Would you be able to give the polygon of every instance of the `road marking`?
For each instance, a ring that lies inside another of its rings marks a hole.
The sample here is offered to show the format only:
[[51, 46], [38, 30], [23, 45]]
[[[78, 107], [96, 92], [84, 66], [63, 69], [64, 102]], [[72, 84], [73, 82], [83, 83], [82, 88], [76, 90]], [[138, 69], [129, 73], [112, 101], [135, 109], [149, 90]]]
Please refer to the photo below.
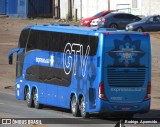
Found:
[[0, 92], [1, 93], [11, 95], [15, 96], [15, 94], [13, 93], [9, 93], [1, 91]]
[[[78, 119], [78, 117], [71, 116], [67, 114], [61, 114], [63, 117], [68, 118], [73, 118]], [[15, 94], [13, 93], [9, 93], [1, 91], [0, 92], [1, 93], [10, 95], [15, 96]], [[59, 111], [53, 111], [56, 112], [59, 114], [61, 112]], [[5, 103], [0, 103], [0, 104], [4, 104]], [[35, 126], [34, 124], [33, 126]], [[42, 127], [44, 127], [43, 125]], [[83, 122], [83, 119], [82, 120]], [[37, 126], [37, 125], [36, 124], [36, 126]]]

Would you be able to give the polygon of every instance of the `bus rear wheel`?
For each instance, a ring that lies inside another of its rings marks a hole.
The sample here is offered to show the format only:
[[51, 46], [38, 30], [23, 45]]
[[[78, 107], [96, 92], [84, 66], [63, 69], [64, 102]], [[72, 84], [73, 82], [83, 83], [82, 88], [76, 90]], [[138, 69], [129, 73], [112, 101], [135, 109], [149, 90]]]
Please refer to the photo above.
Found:
[[83, 96], [80, 100], [80, 111], [82, 118], [89, 118], [89, 113], [86, 112], [86, 108], [84, 99]]
[[71, 111], [73, 115], [74, 116], [76, 117], [80, 116], [80, 111], [79, 110], [78, 103], [77, 103], [75, 95], [73, 95], [71, 99]]
[[40, 109], [44, 106], [38, 102], [39, 98], [38, 97], [38, 93], [36, 88], [33, 92], [33, 98], [34, 106], [36, 109]]
[[28, 107], [33, 107], [35, 105], [33, 103], [33, 99], [32, 94], [30, 94], [29, 88], [25, 88], [25, 99]]

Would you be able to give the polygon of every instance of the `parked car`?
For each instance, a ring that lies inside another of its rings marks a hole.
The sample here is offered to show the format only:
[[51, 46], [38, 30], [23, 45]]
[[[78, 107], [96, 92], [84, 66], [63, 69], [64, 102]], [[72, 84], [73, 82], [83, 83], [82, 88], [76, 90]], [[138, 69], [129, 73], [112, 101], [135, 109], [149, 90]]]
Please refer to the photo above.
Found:
[[99, 21], [100, 21], [100, 18], [99, 18], [92, 20], [90, 24], [90, 26], [97, 26]]
[[160, 31], [160, 15], [153, 15], [155, 16], [150, 16], [146, 17], [143, 19], [137, 22], [132, 23], [127, 25], [126, 28], [126, 30], [137, 31], [142, 32], [147, 31], [145, 32], [156, 31]]
[[125, 29], [127, 24], [141, 20], [142, 19], [137, 16], [131, 14], [120, 12], [112, 12], [108, 14], [101, 18], [100, 17], [100, 21], [98, 23], [98, 27], [110, 28]]
[[102, 11], [91, 17], [82, 19], [81, 21], [81, 25], [90, 27], [90, 22], [91, 24], [92, 20], [99, 18], [111, 12], [114, 12], [112, 10], [108, 11], [109, 10], [106, 10]]

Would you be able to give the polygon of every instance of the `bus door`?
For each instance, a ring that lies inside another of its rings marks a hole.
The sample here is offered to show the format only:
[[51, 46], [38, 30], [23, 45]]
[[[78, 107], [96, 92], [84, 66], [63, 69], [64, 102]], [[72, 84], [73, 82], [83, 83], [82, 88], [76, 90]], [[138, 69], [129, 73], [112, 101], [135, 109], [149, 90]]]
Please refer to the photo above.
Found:
[[[114, 34], [114, 33], [105, 36], [104, 49], [104, 55], [103, 59], [104, 63], [103, 62], [104, 72], [104, 77], [105, 94], [108, 100], [108, 101], [118, 103], [131, 103], [142, 102], [142, 101], [150, 99], [150, 93], [148, 93], [150, 86], [151, 77], [150, 72], [150, 56], [151, 58], [150, 53], [151, 52], [150, 45], [149, 35], [139, 34]], [[126, 110], [132, 110], [132, 108], [136, 108], [136, 104], [135, 107], [130, 107]]]

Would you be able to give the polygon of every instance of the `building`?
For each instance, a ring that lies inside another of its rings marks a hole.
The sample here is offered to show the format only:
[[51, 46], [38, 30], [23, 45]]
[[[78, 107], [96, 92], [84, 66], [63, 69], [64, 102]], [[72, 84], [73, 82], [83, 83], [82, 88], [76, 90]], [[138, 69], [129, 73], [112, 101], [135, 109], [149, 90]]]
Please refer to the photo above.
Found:
[[52, 17], [52, 0], [0, 0], [0, 14], [4, 14], [9, 16], [12, 17], [18, 17], [22, 18], [33, 17]]
[[56, 4], [55, 8], [53, 8], [58, 16], [55, 15], [55, 17], [57, 17], [63, 19], [75, 18], [76, 16], [79, 20], [80, 19], [92, 16], [99, 12], [103, 10], [118, 10], [118, 11], [130, 13], [136, 15], [144, 15], [144, 16], [156, 14], [160, 14], [159, 7], [160, 1], [158, 0], [119, 0], [53, 0]]
[[[53, 3], [55, 3], [53, 10], [58, 13], [55, 13], [55, 17], [57, 17], [63, 19], [75, 18], [76, 16], [79, 20], [80, 19], [95, 15], [97, 13], [104, 10], [117, 10], [123, 12], [132, 13], [137, 15], [141, 15], [141, 0], [53, 0]], [[59, 10], [57, 9], [58, 7], [59, 9]], [[59, 16], [58, 14], [59, 12]]]
[[160, 15], [160, 0], [141, 0], [142, 4], [141, 9], [141, 14], [144, 15], [153, 15], [157, 14]]
[[0, 14], [6, 14], [6, 0], [0, 0]]
[[160, 4], [160, 0], [0, 0], [0, 14], [5, 14], [11, 17], [19, 17], [23, 18], [32, 17], [51, 17], [65, 19], [80, 19], [92, 16], [99, 12], [103, 10], [115, 10], [130, 13], [137, 15], [145, 15], [145, 16], [149, 15], [160, 14], [159, 6]]

